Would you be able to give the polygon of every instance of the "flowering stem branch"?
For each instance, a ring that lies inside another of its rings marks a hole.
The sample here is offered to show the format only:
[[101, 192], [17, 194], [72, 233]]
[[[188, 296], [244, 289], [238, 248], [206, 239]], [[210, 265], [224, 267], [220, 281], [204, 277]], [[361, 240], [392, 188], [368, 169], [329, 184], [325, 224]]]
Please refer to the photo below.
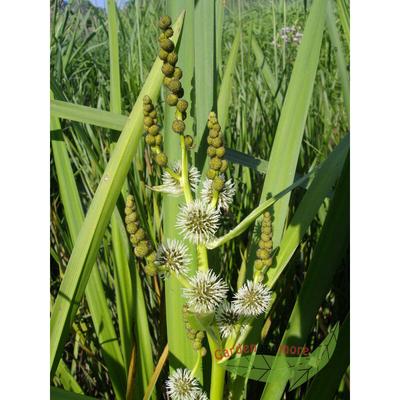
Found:
[[219, 364], [217, 359], [215, 357], [215, 353], [218, 345], [211, 336], [207, 334], [208, 339], [211, 353], [212, 363], [211, 385], [210, 390], [210, 400], [222, 400], [223, 398], [225, 379], [225, 368]]
[[208, 256], [206, 246], [201, 244], [197, 246], [197, 247], [198, 267], [199, 271], [204, 271], [205, 273], [208, 269]]

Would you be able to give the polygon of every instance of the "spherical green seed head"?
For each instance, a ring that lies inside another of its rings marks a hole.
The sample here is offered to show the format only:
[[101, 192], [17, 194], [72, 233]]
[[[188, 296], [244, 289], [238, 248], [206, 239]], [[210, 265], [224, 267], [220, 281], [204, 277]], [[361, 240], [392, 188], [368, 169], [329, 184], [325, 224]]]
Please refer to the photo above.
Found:
[[187, 101], [183, 99], [179, 99], [176, 105], [177, 109], [182, 113], [186, 111], [188, 107], [188, 103]]
[[222, 158], [221, 163], [220, 172], [223, 173], [227, 170], [228, 166], [228, 164], [227, 160], [223, 159]]
[[225, 149], [224, 147], [220, 147], [216, 149], [216, 153], [217, 157], [222, 158], [224, 157], [225, 153]]
[[144, 268], [144, 272], [149, 276], [155, 276], [157, 273], [157, 266], [153, 263], [148, 263]]
[[200, 350], [202, 348], [202, 344], [201, 341], [195, 340], [193, 343], [193, 348], [196, 350]]
[[209, 137], [213, 138], [217, 138], [219, 136], [219, 132], [213, 129], [209, 130]]
[[216, 118], [216, 113], [213, 111], [212, 110], [209, 114], [209, 115], [208, 119], [211, 120]]
[[150, 244], [147, 240], [143, 240], [138, 243], [134, 250], [135, 255], [139, 258], [143, 258], [147, 256], [150, 253], [151, 249]]
[[147, 95], [146, 94], [143, 98], [143, 103], [146, 104], [150, 104], [152, 103], [151, 98]]
[[178, 101], [178, 98], [176, 94], [171, 93], [167, 95], [166, 101], [168, 105], [173, 106], [177, 105]]
[[257, 259], [254, 264], [254, 268], [257, 270], [262, 270], [264, 267], [264, 262], [262, 260], [258, 259]]
[[150, 113], [147, 111], [143, 110], [143, 114], [144, 118], [145, 116], [149, 116]]
[[220, 132], [221, 128], [221, 127], [218, 122], [213, 125], [213, 129], [217, 131], [218, 132]]
[[148, 103], [150, 104], [145, 104], [143, 105], [143, 109], [144, 111], [149, 113], [154, 110], [154, 107], [152, 103]]
[[153, 118], [152, 118], [148, 116], [144, 118], [144, 125], [148, 127], [152, 126], [153, 124]]
[[217, 138], [213, 138], [212, 141], [212, 145], [217, 148], [221, 146], [222, 146], [222, 141], [221, 137], [215, 137]]
[[130, 240], [133, 246], [136, 246], [139, 242], [140, 241], [136, 238], [135, 234], [131, 234], [130, 236]]
[[205, 357], [207, 354], [207, 349], [204, 347], [202, 347], [200, 351], [201, 353], [201, 357]]
[[165, 39], [160, 41], [160, 46], [161, 48], [169, 53], [171, 53], [174, 49], [174, 43], [169, 39]]
[[225, 181], [224, 180], [221, 176], [216, 176], [213, 181], [212, 185], [213, 189], [219, 192], [223, 189]]
[[136, 232], [138, 229], [138, 227], [136, 223], [134, 222], [127, 224], [126, 228], [128, 233], [132, 234], [136, 233]]
[[212, 145], [212, 141], [213, 139], [208, 136], [207, 139], [207, 143], [210, 145]]
[[154, 110], [150, 112], [149, 115], [151, 118], [156, 119], [157, 115], [157, 112]]
[[168, 85], [169, 90], [174, 93], [178, 93], [182, 86], [179, 80], [175, 78], [172, 78]]
[[133, 195], [129, 194], [127, 197], [126, 204], [127, 207], [133, 208], [135, 205], [134, 199]]
[[132, 213], [126, 216], [125, 219], [125, 223], [128, 224], [132, 223], [133, 222], [137, 221], [138, 217], [136, 212], [132, 212]]
[[160, 129], [158, 125], [153, 125], [149, 127], [148, 132], [151, 135], [156, 136], [158, 133]]
[[210, 121], [208, 121], [207, 124], [208, 129], [212, 129], [213, 125], [214, 124]]
[[169, 82], [170, 82], [171, 78], [167, 77], [165, 77], [164, 76], [163, 81], [164, 86], [168, 86]]
[[207, 149], [207, 155], [210, 157], [214, 157], [216, 154], [216, 150], [213, 146], [209, 146]]
[[204, 339], [205, 335], [203, 331], [198, 331], [196, 335], [196, 339], [200, 340], [200, 341]]
[[193, 146], [193, 138], [189, 135], [185, 135], [184, 140], [185, 146], [187, 149], [191, 149]]
[[210, 161], [210, 167], [215, 170], [219, 170], [222, 164], [221, 160], [217, 157], [213, 157]]
[[159, 36], [158, 40], [159, 42], [159, 43], [164, 40], [167, 39], [167, 38], [164, 32], [162, 32]]
[[159, 28], [163, 30], [164, 30], [168, 29], [171, 25], [172, 22], [170, 17], [166, 15], [164, 16], [162, 16], [159, 21]]
[[191, 340], [194, 340], [196, 336], [196, 334], [192, 331], [191, 331], [187, 333], [187, 337]]
[[265, 245], [267, 249], [272, 249], [273, 245], [272, 239], [271, 241], [270, 239], [267, 243], [266, 241], [266, 245]]
[[[170, 77], [172, 76], [174, 72], [174, 68], [171, 64], [167, 63], [164, 63], [162, 67], [162, 72], [166, 77]], [[164, 79], [164, 84], [168, 85], [169, 82], [169, 80], [167, 84]]]
[[216, 177], [217, 173], [217, 171], [212, 169], [209, 169], [207, 173], [207, 177], [212, 180]]
[[178, 58], [178, 57], [176, 53], [175, 52], [171, 52], [171, 54], [170, 52], [167, 58], [167, 62], [170, 64], [175, 66], [176, 62], [177, 64]]
[[273, 262], [272, 258], [267, 258], [269, 259], [264, 260], [264, 263], [265, 267], [269, 267], [271, 266]]
[[174, 32], [172, 28], [167, 28], [164, 33], [167, 38], [169, 38], [173, 36]]
[[156, 145], [161, 145], [163, 140], [163, 138], [161, 134], [158, 134], [156, 137], [155, 135]]
[[126, 207], [125, 210], [125, 215], [129, 215], [133, 213], [133, 209], [129, 207]]
[[260, 259], [267, 259], [269, 256], [269, 252], [266, 250], [262, 249], [258, 249], [256, 253], [256, 256]]
[[268, 249], [266, 246], [267, 241], [261, 240], [258, 242], [258, 247], [261, 249]]
[[269, 211], [266, 211], [263, 215], [263, 221], [270, 221], [271, 219], [271, 215]]
[[168, 55], [169, 53], [164, 50], [165, 49], [160, 49], [159, 52], [159, 58], [163, 61], [167, 61]]
[[145, 142], [149, 145], [151, 146], [155, 144], [155, 137], [149, 134], [147, 134], [145, 138]]
[[179, 120], [174, 120], [172, 126], [173, 131], [180, 134], [184, 132], [185, 128], [185, 123], [183, 121]]
[[145, 230], [144, 232], [143, 228], [139, 228], [135, 234], [135, 236], [138, 242], [139, 242], [145, 239], [146, 235]]
[[174, 73], [173, 76], [174, 78], [181, 79], [183, 75], [183, 74], [182, 70], [178, 67], [175, 67]]
[[162, 167], [166, 166], [168, 162], [168, 160], [167, 156], [163, 153], [160, 153], [156, 155], [155, 160], [158, 165]]

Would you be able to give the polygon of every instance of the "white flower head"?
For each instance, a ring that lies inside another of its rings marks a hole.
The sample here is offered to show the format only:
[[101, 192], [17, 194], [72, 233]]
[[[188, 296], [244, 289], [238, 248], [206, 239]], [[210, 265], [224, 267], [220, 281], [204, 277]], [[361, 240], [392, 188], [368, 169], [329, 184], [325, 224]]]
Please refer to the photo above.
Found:
[[[164, 192], [176, 195], [180, 195], [183, 191], [182, 187], [179, 180], [174, 177], [171, 173], [166, 170], [165, 169], [162, 176], [163, 188]], [[194, 166], [189, 167], [188, 175], [189, 183], [193, 191], [196, 191], [198, 184], [200, 180], [200, 171]], [[182, 172], [181, 163], [176, 161], [172, 167], [172, 171], [176, 174], [180, 176]]]
[[204, 392], [203, 392], [199, 394], [195, 397], [195, 400], [208, 400], [208, 397], [206, 393]]
[[270, 303], [271, 297], [271, 293], [268, 287], [261, 283], [255, 283], [252, 281], [247, 281], [238, 291], [234, 296], [234, 300], [232, 304], [233, 309], [237, 314], [247, 316], [256, 316], [261, 314], [266, 311]]
[[202, 313], [213, 312], [225, 298], [228, 290], [227, 284], [212, 271], [208, 270], [207, 272], [202, 271], [198, 271], [197, 274], [189, 279], [190, 286], [192, 287], [183, 289], [183, 294], [187, 301], [190, 308], [197, 313]]
[[235, 333], [235, 325], [239, 322], [240, 316], [232, 309], [232, 304], [227, 301], [224, 301], [217, 310], [216, 315], [216, 320], [220, 333], [223, 338], [227, 338]]
[[177, 227], [185, 238], [196, 244], [204, 244], [214, 239], [215, 232], [218, 230], [220, 213], [208, 204], [207, 204], [196, 198], [196, 200], [186, 205], [182, 206], [177, 218]]
[[166, 383], [167, 393], [169, 397], [173, 400], [196, 400], [202, 392], [199, 384], [197, 380], [192, 376], [191, 371], [187, 369], [183, 369], [179, 368], [169, 377]]
[[[230, 179], [224, 183], [223, 189], [219, 193], [217, 208], [222, 209], [226, 211], [229, 209], [229, 205], [233, 202], [233, 198], [235, 193], [235, 186], [233, 181]], [[203, 184], [201, 191], [201, 199], [207, 204], [211, 203], [213, 195], [213, 190], [212, 186], [213, 182], [211, 179], [206, 178]]]
[[177, 240], [173, 240], [167, 239], [167, 242], [159, 245], [156, 258], [155, 263], [163, 272], [162, 272], [166, 277], [172, 272], [176, 273], [177, 275], [181, 274], [186, 275], [188, 272], [188, 265], [190, 264], [191, 260], [188, 254], [188, 248], [181, 242]]

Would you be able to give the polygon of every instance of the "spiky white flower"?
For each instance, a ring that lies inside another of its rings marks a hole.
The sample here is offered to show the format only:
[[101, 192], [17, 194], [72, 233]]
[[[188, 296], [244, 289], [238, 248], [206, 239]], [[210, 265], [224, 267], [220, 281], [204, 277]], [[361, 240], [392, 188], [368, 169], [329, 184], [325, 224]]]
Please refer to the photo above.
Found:
[[220, 213], [208, 204], [207, 204], [198, 199], [195, 200], [195, 201], [181, 207], [181, 209], [177, 217], [177, 227], [185, 238], [196, 244], [204, 244], [214, 239], [215, 232], [218, 230]]
[[[179, 180], [174, 177], [171, 173], [166, 170], [165, 169], [162, 176], [163, 188], [164, 192], [176, 195], [182, 194], [183, 190]], [[189, 167], [188, 175], [189, 183], [193, 191], [195, 191], [200, 180], [200, 171], [194, 166]], [[179, 176], [180, 176], [182, 172], [181, 163], [176, 161], [172, 167], [172, 171]]]
[[197, 274], [189, 279], [190, 288], [184, 288], [183, 291], [184, 296], [187, 300], [188, 306], [198, 313], [205, 313], [214, 311], [226, 296], [228, 289], [226, 283], [215, 274], [211, 269], [206, 272], [202, 271], [198, 271]]
[[199, 394], [195, 397], [195, 400], [209, 400], [207, 394], [204, 392], [203, 392]]
[[198, 381], [192, 376], [191, 371], [187, 369], [183, 369], [179, 368], [169, 377], [166, 383], [167, 393], [169, 397], [173, 400], [196, 400], [202, 392]]
[[[223, 189], [219, 193], [217, 208], [222, 209], [226, 211], [229, 209], [229, 205], [232, 203], [235, 192], [235, 186], [233, 181], [230, 179], [224, 183]], [[207, 204], [211, 203], [213, 196], [213, 190], [212, 186], [213, 182], [211, 179], [206, 178], [203, 183], [201, 191], [201, 199]]]
[[216, 315], [216, 320], [220, 333], [223, 338], [227, 338], [235, 333], [235, 326], [239, 321], [240, 318], [238, 314], [234, 312], [233, 307], [232, 309], [232, 304], [227, 301], [224, 301], [217, 310]]
[[167, 242], [160, 245], [157, 250], [157, 254], [156, 258], [155, 263], [161, 270], [163, 275], [167, 277], [172, 271], [178, 275], [181, 274], [186, 275], [188, 271], [188, 265], [190, 264], [191, 260], [188, 254], [188, 248], [181, 242], [177, 240], [173, 240], [167, 239]]
[[233, 309], [237, 314], [247, 316], [256, 316], [261, 314], [266, 311], [270, 303], [271, 297], [271, 293], [268, 287], [261, 283], [255, 283], [252, 281], [247, 281], [238, 291], [234, 296], [234, 300], [232, 304]]

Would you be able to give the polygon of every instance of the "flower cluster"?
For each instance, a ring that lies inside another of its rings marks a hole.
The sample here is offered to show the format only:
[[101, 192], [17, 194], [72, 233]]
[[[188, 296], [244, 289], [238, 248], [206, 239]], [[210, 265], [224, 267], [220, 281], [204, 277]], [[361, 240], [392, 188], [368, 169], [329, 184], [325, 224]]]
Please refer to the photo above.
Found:
[[[179, 178], [182, 174], [181, 162], [176, 162], [172, 167], [172, 171], [167, 169], [163, 172], [162, 179], [164, 189], [162, 190], [166, 193], [177, 195], [182, 194], [182, 187], [178, 178], [177, 180], [177, 175]], [[188, 178], [191, 189], [195, 191], [197, 187], [200, 180], [200, 171], [194, 166], [190, 166], [188, 173]]]
[[301, 41], [303, 35], [300, 30], [301, 28], [298, 26], [288, 26], [281, 28], [277, 36], [278, 40], [274, 40], [273, 43], [280, 47], [280, 42], [284, 42], [286, 44], [290, 44], [299, 45]]
[[177, 275], [186, 275], [188, 272], [188, 266], [190, 263], [190, 258], [188, 255], [188, 249], [183, 243], [176, 240], [167, 240], [166, 244], [161, 244], [158, 248], [155, 263], [158, 269], [158, 272], [167, 277], [169, 276], [171, 272], [175, 273]]
[[184, 303], [182, 312], [183, 316], [183, 320], [185, 325], [186, 333], [188, 338], [192, 343], [193, 349], [197, 351], [201, 351], [201, 356], [205, 356], [207, 352], [206, 348], [202, 346], [202, 342], [205, 336], [204, 332], [200, 330], [196, 330], [191, 324], [189, 320], [189, 305]]
[[140, 226], [140, 222], [137, 211], [133, 195], [128, 195], [127, 198], [125, 208], [125, 217], [126, 229], [130, 236], [130, 240], [134, 248], [134, 253], [136, 257], [146, 259], [145, 271], [148, 275], [152, 275], [156, 274], [157, 270], [155, 263], [156, 255], [151, 243], [148, 239], [145, 230]]
[[269, 212], [264, 212], [263, 219], [261, 227], [261, 237], [258, 243], [258, 248], [256, 254], [257, 258], [254, 265], [257, 271], [261, 271], [265, 268], [271, 267], [272, 263], [272, 256], [271, 256], [273, 244], [272, 239], [272, 229], [271, 216]]
[[206, 400], [208, 399], [207, 395], [203, 392], [198, 381], [195, 379], [190, 370], [178, 368], [168, 379], [166, 383], [167, 394], [171, 400]]

